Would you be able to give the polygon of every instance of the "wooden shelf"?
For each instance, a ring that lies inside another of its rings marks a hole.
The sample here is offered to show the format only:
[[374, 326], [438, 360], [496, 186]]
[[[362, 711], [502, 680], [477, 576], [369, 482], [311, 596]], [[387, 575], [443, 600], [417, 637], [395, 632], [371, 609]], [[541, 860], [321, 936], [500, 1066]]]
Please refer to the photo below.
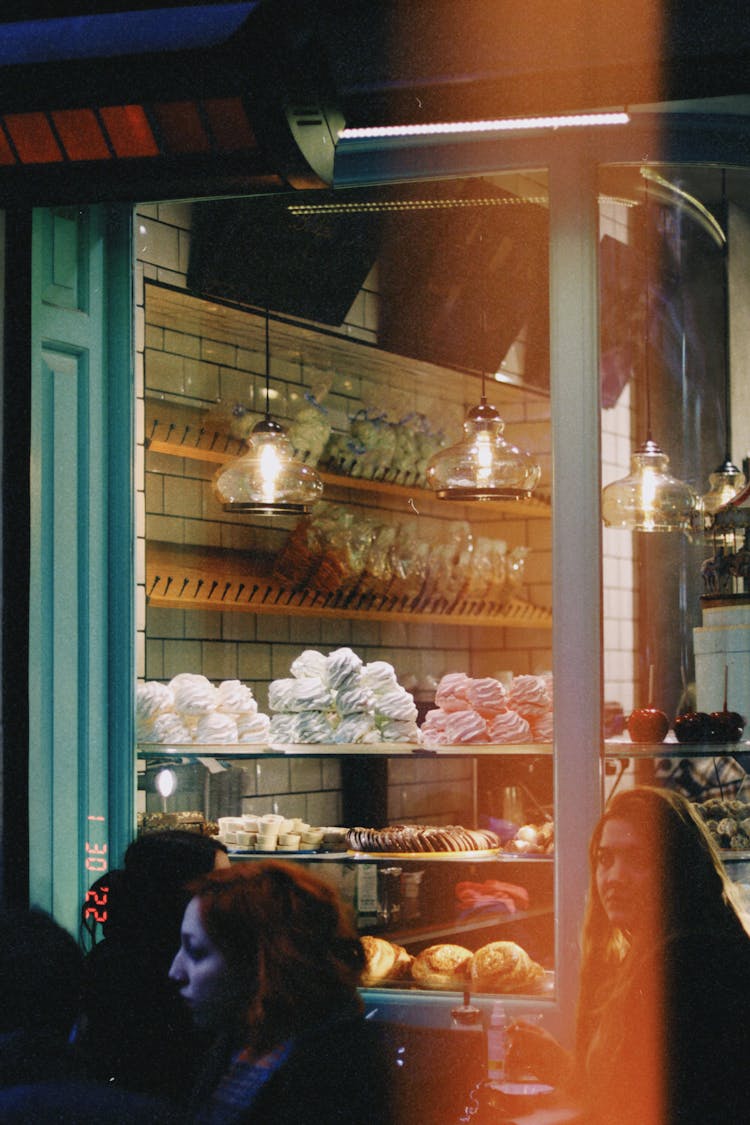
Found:
[[354, 619], [360, 620], [534, 629], [552, 629], [552, 611], [546, 607], [536, 606], [516, 598], [502, 605], [478, 599], [456, 599], [451, 602], [438, 595], [396, 598], [378, 594], [339, 591], [325, 595], [310, 591], [299, 591], [278, 582], [271, 576], [269, 562], [244, 553], [174, 544], [148, 542], [146, 563], [146, 594], [150, 607], [188, 610], [208, 610]]
[[[150, 399], [146, 425], [148, 435], [145, 441], [146, 449], [154, 453], [190, 459], [219, 466], [240, 455], [245, 449], [244, 442], [220, 430], [203, 425], [201, 420], [205, 412], [169, 401], [160, 401], [156, 404]], [[350, 474], [357, 467], [355, 462], [349, 466], [316, 468], [326, 488], [349, 489], [392, 498], [432, 503], [445, 507], [446, 502], [440, 500], [421, 482], [410, 483], [393, 472], [379, 478], [368, 478]], [[519, 519], [534, 518], [551, 519], [551, 505], [548, 498], [540, 494], [528, 498], [474, 502], [471, 507], [480, 508], [482, 512], [507, 514]], [[158, 417], [155, 412], [156, 405], [164, 408], [164, 417]]]

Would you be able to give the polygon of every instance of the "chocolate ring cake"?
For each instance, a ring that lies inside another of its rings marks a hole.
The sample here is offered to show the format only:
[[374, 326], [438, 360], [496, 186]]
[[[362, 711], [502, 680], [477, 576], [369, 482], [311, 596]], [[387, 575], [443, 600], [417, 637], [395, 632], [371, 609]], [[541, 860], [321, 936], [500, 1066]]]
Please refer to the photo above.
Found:
[[496, 833], [483, 829], [469, 829], [459, 826], [394, 825], [383, 829], [357, 827], [347, 830], [347, 847], [354, 851], [391, 853], [468, 852], [500, 848], [500, 841]]

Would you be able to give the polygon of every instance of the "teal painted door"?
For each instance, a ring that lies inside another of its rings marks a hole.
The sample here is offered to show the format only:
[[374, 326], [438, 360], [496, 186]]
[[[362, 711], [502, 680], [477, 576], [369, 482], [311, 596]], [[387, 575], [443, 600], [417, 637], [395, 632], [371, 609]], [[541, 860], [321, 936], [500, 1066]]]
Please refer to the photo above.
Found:
[[84, 894], [99, 873], [117, 861], [132, 832], [133, 806], [134, 577], [133, 572], [133, 397], [130, 209], [68, 207], [35, 211], [33, 221], [31, 351], [32, 407], [30, 496], [31, 544], [29, 632], [29, 767], [30, 899], [76, 933]]

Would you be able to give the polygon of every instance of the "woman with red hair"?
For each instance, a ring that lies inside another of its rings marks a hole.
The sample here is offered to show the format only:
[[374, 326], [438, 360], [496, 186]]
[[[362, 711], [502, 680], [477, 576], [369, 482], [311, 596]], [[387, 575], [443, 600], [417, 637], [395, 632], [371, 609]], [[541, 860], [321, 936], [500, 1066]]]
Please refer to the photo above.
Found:
[[299, 865], [268, 861], [242, 864], [204, 876], [191, 886], [194, 894], [184, 913], [180, 948], [169, 971], [196, 1025], [215, 1034], [214, 1045], [193, 1096], [193, 1121], [215, 1125], [250, 1125], [256, 1121], [278, 1125], [347, 1125], [367, 1121], [369, 1125], [386, 1125], [392, 1119], [388, 1108], [386, 1064], [376, 1027], [365, 1020], [357, 988], [363, 965], [363, 949], [334, 889]]

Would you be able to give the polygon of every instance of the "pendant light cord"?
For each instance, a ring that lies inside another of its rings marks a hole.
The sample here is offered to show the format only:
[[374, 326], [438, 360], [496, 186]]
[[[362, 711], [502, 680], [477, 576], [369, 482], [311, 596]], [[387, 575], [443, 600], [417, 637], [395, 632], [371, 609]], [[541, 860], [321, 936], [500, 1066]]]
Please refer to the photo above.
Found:
[[650, 286], [651, 277], [649, 243], [649, 223], [648, 219], [649, 199], [649, 187], [648, 178], [645, 179], [645, 187], [644, 220], [643, 228], [644, 234], [645, 276], [645, 313], [644, 356], [645, 393], [646, 405], [646, 436], [647, 442], [652, 442], [651, 421], [650, 368], [649, 340], [650, 336], [651, 303]]
[[730, 327], [729, 304], [730, 287], [729, 270], [729, 215], [726, 188], [726, 169], [722, 168], [722, 216], [724, 225], [723, 268], [723, 320], [725, 353], [724, 388], [724, 397], [725, 457], [725, 463], [731, 463], [731, 406], [730, 373], [731, 362], [730, 347]]
[[270, 421], [270, 344], [269, 321], [269, 308], [266, 304], [265, 313], [265, 415], [266, 421]]
[[[486, 405], [486, 366], [483, 349], [487, 346], [487, 302], [486, 281], [484, 281], [488, 272], [483, 270], [483, 279], [481, 299], [481, 318], [482, 350], [480, 351], [481, 359], [481, 401], [482, 405]], [[480, 269], [483, 269], [482, 257], [481, 252], [483, 248], [484, 234], [481, 225], [481, 219], [480, 219], [479, 242], [479, 253]]]

